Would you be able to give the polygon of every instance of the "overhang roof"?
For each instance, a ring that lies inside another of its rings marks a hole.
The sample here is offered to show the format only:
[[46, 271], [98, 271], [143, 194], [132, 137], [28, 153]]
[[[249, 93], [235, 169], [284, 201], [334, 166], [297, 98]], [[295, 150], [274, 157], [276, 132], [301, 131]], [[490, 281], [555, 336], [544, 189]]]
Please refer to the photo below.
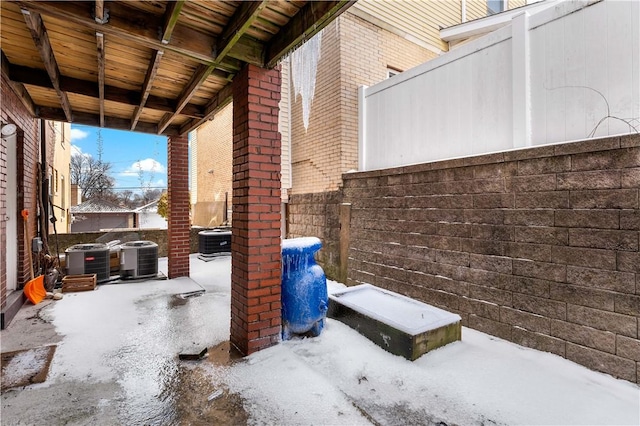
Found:
[[80, 204], [71, 207], [70, 212], [74, 214], [83, 213], [133, 213], [134, 210], [122, 207], [119, 206], [111, 202], [105, 200], [95, 199], [91, 199], [85, 201]]
[[232, 99], [231, 80], [245, 63], [270, 68], [293, 49], [322, 29], [355, 1], [209, 1], [199, 0], [157, 1], [41, 1], [37, 0], [5, 1], [1, 3], [1, 41], [2, 73], [34, 117], [58, 121], [165, 135], [185, 134], [209, 119]]

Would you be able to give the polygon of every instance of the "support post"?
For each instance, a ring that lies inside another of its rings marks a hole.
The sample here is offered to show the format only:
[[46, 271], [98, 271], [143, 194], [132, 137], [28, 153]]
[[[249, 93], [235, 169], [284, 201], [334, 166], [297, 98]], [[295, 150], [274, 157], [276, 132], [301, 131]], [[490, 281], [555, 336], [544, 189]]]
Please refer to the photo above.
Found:
[[231, 343], [242, 353], [247, 355], [273, 345], [280, 341], [281, 325], [281, 200], [280, 196], [281, 142], [278, 126], [278, 118], [281, 80], [279, 68], [268, 70], [248, 64], [233, 80], [233, 165], [232, 262]]
[[190, 230], [188, 179], [189, 174], [188, 159], [188, 136], [169, 136], [168, 141], [168, 274], [170, 278], [189, 276]]
[[513, 18], [512, 23], [512, 83], [513, 103], [512, 107], [513, 115], [513, 147], [515, 148], [531, 146], [532, 142], [531, 115], [531, 93], [530, 60], [529, 17], [527, 12], [523, 13]]
[[367, 125], [366, 120], [367, 116], [366, 105], [366, 92], [367, 86], [360, 86], [358, 89], [358, 138], [358, 151], [359, 155], [358, 170], [361, 171], [366, 171], [366, 127]]

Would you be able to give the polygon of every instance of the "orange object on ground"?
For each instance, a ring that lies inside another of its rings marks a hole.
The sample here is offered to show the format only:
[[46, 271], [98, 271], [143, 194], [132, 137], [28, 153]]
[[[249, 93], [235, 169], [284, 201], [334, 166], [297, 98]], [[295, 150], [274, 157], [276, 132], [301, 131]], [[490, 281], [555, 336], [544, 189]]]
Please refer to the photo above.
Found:
[[25, 286], [23, 291], [28, 300], [32, 302], [34, 305], [40, 303], [46, 296], [46, 291], [44, 287], [44, 275], [40, 275], [34, 279], [30, 280]]

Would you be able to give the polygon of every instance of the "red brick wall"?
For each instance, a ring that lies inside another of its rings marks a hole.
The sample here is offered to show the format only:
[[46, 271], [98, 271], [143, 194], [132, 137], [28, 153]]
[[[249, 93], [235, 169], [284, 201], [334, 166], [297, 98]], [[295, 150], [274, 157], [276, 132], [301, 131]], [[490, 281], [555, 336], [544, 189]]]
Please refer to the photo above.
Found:
[[168, 198], [169, 202], [168, 211], [168, 268], [169, 278], [189, 276], [189, 255], [190, 251], [189, 240], [190, 225], [189, 212], [189, 193], [188, 180], [189, 176], [188, 161], [188, 136], [173, 136], [168, 138]]
[[[0, 218], [9, 215], [19, 218], [18, 225], [18, 245], [19, 251], [18, 262], [18, 289], [29, 279], [28, 259], [24, 250], [23, 225], [20, 214], [21, 209], [28, 209], [30, 213], [28, 224], [30, 235], [34, 236], [36, 231], [36, 184], [36, 165], [39, 160], [39, 120], [33, 119], [11, 88], [3, 76], [0, 87], [1, 92], [0, 113], [3, 121], [14, 124], [18, 127], [17, 138], [17, 153], [7, 153], [7, 147], [4, 141], [1, 142], [0, 160], [0, 189], [2, 196], [2, 201], [0, 207]], [[18, 189], [17, 211], [13, 212], [6, 211], [6, 175], [7, 159], [14, 154], [17, 159]], [[6, 235], [6, 224], [4, 220], [0, 222], [0, 245], [2, 249], [0, 256], [0, 294], [1, 306], [4, 310], [6, 304], [7, 290], [5, 259], [7, 246]]]
[[631, 135], [445, 161], [393, 169], [344, 175], [344, 201], [352, 203], [348, 281], [350, 285], [368, 282], [415, 298], [460, 314], [464, 325], [525, 346], [551, 352], [593, 369], [640, 384], [640, 205], [640, 135]]
[[281, 282], [280, 209], [280, 159], [281, 143], [278, 131], [278, 103], [280, 99], [280, 69], [268, 70], [248, 65], [233, 80], [233, 190], [231, 342], [242, 354], [249, 354], [277, 343], [280, 339], [281, 317], [280, 287]]

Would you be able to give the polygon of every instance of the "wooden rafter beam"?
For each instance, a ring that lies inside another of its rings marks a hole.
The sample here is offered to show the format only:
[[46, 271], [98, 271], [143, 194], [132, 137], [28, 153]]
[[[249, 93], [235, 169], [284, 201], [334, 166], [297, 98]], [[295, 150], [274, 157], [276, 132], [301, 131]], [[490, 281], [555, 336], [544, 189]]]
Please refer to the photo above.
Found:
[[104, 6], [104, 0], [97, 0], [95, 1], [94, 12], [94, 18], [97, 23], [102, 24], [106, 23], [108, 21], [108, 17]]
[[174, 29], [177, 23], [183, 6], [184, 6], [185, 0], [170, 1], [165, 12], [165, 21], [161, 33], [161, 42], [164, 44], [168, 44], [171, 38]]
[[146, 104], [155, 78], [164, 52], [159, 50], [154, 50], [147, 70], [142, 88], [139, 105], [135, 109], [131, 122], [131, 130], [134, 130]]
[[104, 36], [102, 33], [96, 32], [97, 51], [98, 81], [99, 103], [100, 127], [104, 127], [105, 103], [105, 95], [104, 91], [105, 81], [105, 49]]
[[185, 87], [176, 101], [176, 107], [173, 112], [165, 114], [158, 124], [158, 134], [161, 134], [171, 122], [182, 110], [198, 89], [204, 82], [212, 72], [214, 69], [214, 65], [200, 65], [200, 66], [190, 81]]
[[218, 112], [232, 101], [233, 94], [232, 89], [232, 83], [230, 82], [222, 88], [206, 107], [204, 117], [197, 119], [195, 118], [190, 120], [180, 127], [179, 134], [185, 134], [197, 128], [201, 125], [215, 116]]
[[[142, 88], [139, 105], [135, 109], [131, 122], [131, 130], [134, 130], [138, 122], [146, 103], [159, 68], [165, 50], [153, 50], [153, 51], [145, 77]], [[178, 21], [185, 0], [180, 0], [169, 3], [165, 12], [165, 22], [161, 32], [161, 43], [168, 44], [171, 38], [172, 33]]]
[[336, 17], [355, 3], [355, 0], [341, 0], [337, 1], [310, 1], [304, 6], [298, 12], [290, 21], [287, 25], [283, 27], [270, 45], [268, 45], [266, 55], [266, 66], [270, 68], [274, 67], [282, 57], [305, 41], [311, 38], [331, 22]]
[[[66, 119], [63, 111], [57, 108], [39, 107], [37, 117], [39, 118], [56, 121], [65, 121]], [[98, 114], [94, 114], [82, 112], [77, 112], [73, 115], [75, 119], [74, 123], [92, 126], [98, 126], [99, 118]], [[130, 120], [117, 117], [105, 116], [105, 127], [113, 129], [124, 130], [130, 130]], [[157, 125], [154, 123], [142, 122], [141, 120], [136, 128], [137, 132], [157, 134]], [[162, 134], [165, 135], [179, 135], [179, 126], [168, 126]]]
[[1, 65], [1, 73], [8, 82], [9, 86], [22, 103], [32, 116], [36, 117], [36, 108], [34, 103], [28, 92], [22, 83], [20, 83], [13, 81], [10, 68], [10, 64], [4, 53], [0, 49]]
[[60, 89], [60, 71], [45, 28], [40, 14], [34, 11], [22, 9], [23, 16], [27, 25], [31, 33], [32, 38], [39, 52], [52, 85], [58, 95], [61, 106], [68, 122], [73, 122], [73, 116], [71, 106], [67, 96], [65, 92]]
[[[173, 114], [167, 113], [160, 121], [158, 125], [158, 131], [162, 132], [182, 109], [208, 77], [218, 64], [224, 59], [234, 46], [235, 46], [257, 18], [268, 2], [266, 0], [258, 2], [243, 2], [236, 11], [225, 28], [216, 46], [216, 50], [217, 56], [214, 64], [209, 66], [201, 65], [198, 71], [183, 90], [177, 101], [176, 109]], [[257, 56], [262, 64], [263, 56], [260, 47], [260, 52]]]
[[[104, 127], [105, 107], [104, 103], [105, 69], [105, 50], [104, 33], [96, 31], [97, 57], [98, 80], [99, 104], [99, 121], [100, 127]], [[107, 12], [105, 11], [104, 0], [96, 0], [94, 8], [94, 19], [99, 24], [105, 24], [108, 20]]]
[[240, 39], [251, 26], [268, 3], [266, 0], [261, 1], [248, 1], [242, 2], [232, 17], [218, 40], [215, 51], [217, 54], [216, 60], [219, 61], [226, 56], [233, 47], [237, 44]]
[[[132, 13], [132, 9], [126, 6], [126, 2], [110, 2], [109, 22], [101, 25], [91, 18], [92, 10], [88, 9], [86, 2], [64, 1], [29, 1], [19, 0], [15, 2], [21, 6], [52, 17], [101, 32], [107, 36], [113, 36], [153, 49], [170, 51], [202, 64], [213, 64], [216, 59], [212, 54], [217, 40], [211, 36], [176, 22], [171, 35], [170, 43], [164, 45], [158, 36], [158, 29], [164, 26], [164, 17], [156, 17], [151, 14]], [[240, 62], [229, 58], [218, 67], [229, 72], [237, 72], [241, 66]]]
[[[8, 73], [12, 82], [50, 89], [54, 89], [45, 71], [11, 64], [7, 62]], [[63, 76], [61, 78], [61, 89], [66, 92], [97, 98], [99, 95], [95, 82]], [[139, 106], [142, 93], [108, 85], [105, 85], [105, 100], [132, 106]], [[171, 99], [152, 95], [148, 95], [147, 101], [144, 107], [151, 109], [164, 112], [173, 112], [175, 109], [175, 101]], [[194, 104], [187, 104], [180, 113], [193, 118], [201, 118], [204, 113], [204, 108]], [[229, 78], [226, 74], [219, 76], [222, 78]]]

